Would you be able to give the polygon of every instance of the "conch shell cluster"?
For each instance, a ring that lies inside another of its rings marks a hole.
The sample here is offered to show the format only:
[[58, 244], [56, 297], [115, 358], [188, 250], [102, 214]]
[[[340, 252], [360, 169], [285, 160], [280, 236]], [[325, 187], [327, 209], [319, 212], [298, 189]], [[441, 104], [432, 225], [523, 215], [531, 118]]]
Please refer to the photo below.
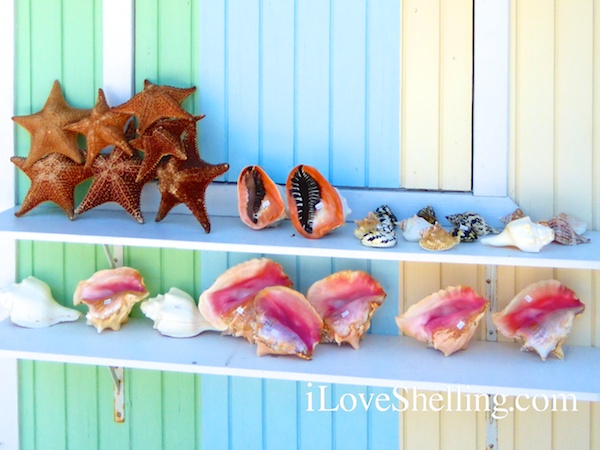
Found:
[[574, 292], [556, 280], [545, 280], [530, 285], [517, 294], [502, 311], [494, 314], [492, 318], [499, 332], [509, 338], [517, 339], [523, 342], [522, 350], [528, 351], [533, 350], [537, 352], [544, 361], [550, 353], [562, 360], [564, 356], [562, 346], [572, 327], [574, 319], [584, 312], [585, 306], [578, 298]]
[[101, 270], [92, 275], [89, 279], [80, 282], [76, 288], [73, 298], [73, 304], [85, 303], [89, 308], [86, 316], [87, 324], [95, 327], [99, 333], [108, 328], [116, 331], [120, 329], [122, 324], [126, 323], [131, 310], [135, 304], [149, 295], [141, 275], [137, 270], [129, 267], [117, 267], [119, 268]]
[[50, 287], [44, 282], [30, 275], [22, 281], [0, 291], [0, 321], [10, 316], [11, 322], [19, 326], [29, 328], [42, 328], [51, 326], [62, 322], [75, 321], [81, 316], [80, 312], [74, 309], [66, 307], [60, 304], [53, 298]]
[[173, 286], [168, 292], [149, 299], [144, 301], [140, 305], [141, 311], [150, 319], [154, 321], [154, 328], [164, 335], [169, 337], [182, 338], [193, 337], [207, 330], [215, 330], [202, 315], [199, 310], [193, 298], [187, 293]]
[[452, 286], [430, 295], [413, 305], [403, 314], [396, 318], [397, 325], [402, 332], [440, 351], [447, 356], [461, 349], [465, 349], [473, 335], [480, 320], [485, 314], [489, 302], [485, 298], [481, 297], [470, 287], [458, 286]]
[[307, 298], [325, 322], [321, 342], [335, 342], [339, 345], [345, 342], [358, 350], [360, 341], [369, 328], [372, 315], [381, 305], [387, 296], [380, 284], [368, 274], [361, 271], [345, 270], [333, 274], [316, 282], [308, 289]]

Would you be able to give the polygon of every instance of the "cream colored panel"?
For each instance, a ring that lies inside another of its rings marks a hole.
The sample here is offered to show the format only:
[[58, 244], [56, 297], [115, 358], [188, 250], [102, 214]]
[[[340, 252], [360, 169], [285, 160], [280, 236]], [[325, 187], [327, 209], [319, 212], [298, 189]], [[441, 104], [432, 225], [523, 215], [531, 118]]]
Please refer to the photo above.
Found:
[[[591, 446], [591, 431], [590, 427], [591, 419], [591, 405], [587, 402], [578, 402], [576, 406], [577, 411], [572, 411], [572, 405], [570, 401], [563, 405], [561, 401], [557, 401], [556, 406], [557, 412], [553, 412], [553, 422], [554, 426], [553, 431], [553, 448], [560, 449], [592, 449], [597, 447]], [[567, 411], [561, 411], [564, 407]]]
[[460, 190], [467, 191], [471, 189], [472, 133], [471, 119], [472, 109], [472, 70], [473, 36], [472, 24], [473, 6], [472, 0], [445, 0], [440, 3], [441, 8], [440, 71], [440, 149], [439, 188], [446, 190]]
[[516, 96], [514, 116], [516, 122], [512, 131], [515, 135], [515, 161], [514, 172], [510, 174], [514, 179], [515, 191], [515, 199], [525, 212], [531, 215], [535, 220], [553, 214], [554, 174], [554, 72], [554, 12], [550, 2], [543, 0], [526, 1], [514, 2], [512, 6], [515, 13], [513, 22], [516, 29], [516, 46], [512, 58], [514, 71], [512, 95]]
[[444, 393], [444, 410], [440, 413], [441, 417], [440, 424], [441, 443], [440, 450], [465, 450], [481, 448], [477, 446], [478, 427], [477, 414], [475, 410], [475, 406], [471, 404], [476, 396], [470, 395], [451, 393], [452, 394]]
[[[514, 450], [552, 449], [552, 413], [549, 411], [541, 411], [539, 412], [534, 410], [530, 400], [515, 397], [514, 401], [519, 403], [515, 407], [515, 427], [514, 431], [515, 445]], [[516, 409], [522, 409], [526, 411], [522, 412]], [[499, 449], [503, 447], [499, 443]]]
[[440, 427], [441, 413], [430, 410], [429, 405], [433, 405], [436, 409], [438, 404], [437, 398], [444, 398], [440, 392], [419, 392], [413, 399], [413, 395], [407, 395], [408, 404], [407, 411], [403, 413], [402, 446], [403, 449], [417, 450], [434, 450], [440, 448]]
[[[594, 174], [600, 174], [600, 75], [600, 44], [600, 0], [594, 0], [593, 14], [594, 24], [593, 55], [593, 72], [595, 75], [593, 78], [593, 136], [593, 160], [591, 166]], [[600, 230], [600, 177], [596, 176], [592, 179], [593, 187], [593, 204], [592, 209], [593, 221], [593, 229]]]

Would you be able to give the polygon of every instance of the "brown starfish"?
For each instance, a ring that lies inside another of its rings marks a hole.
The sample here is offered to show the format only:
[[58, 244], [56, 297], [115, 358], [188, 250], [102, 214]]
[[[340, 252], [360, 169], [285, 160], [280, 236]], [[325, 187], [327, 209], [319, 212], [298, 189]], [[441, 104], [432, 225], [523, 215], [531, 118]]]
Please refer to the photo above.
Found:
[[10, 160], [31, 179], [31, 185], [20, 208], [15, 214], [18, 218], [42, 203], [48, 201], [54, 202], [63, 209], [70, 219], [74, 220], [74, 191], [76, 186], [92, 176], [92, 170], [59, 153], [52, 153], [28, 167], [25, 166], [26, 158], [14, 156]]
[[114, 108], [114, 111], [133, 114], [137, 117], [139, 124], [139, 133], [143, 135], [148, 127], [161, 118], [171, 118], [190, 119], [191, 114], [181, 107], [181, 103], [197, 89], [195, 87], [187, 88], [179, 88], [163, 85], [156, 85], [145, 79], [144, 84], [144, 89], [126, 102]]
[[65, 130], [81, 133], [86, 136], [87, 147], [86, 162], [86, 167], [91, 167], [92, 163], [96, 157], [102, 150], [108, 146], [113, 145], [121, 149], [129, 155], [133, 155], [133, 149], [125, 137], [124, 127], [131, 116], [130, 114], [116, 112], [108, 106], [104, 93], [102, 89], [98, 89], [98, 96], [96, 104], [92, 110], [90, 116], [79, 121], [64, 127]]
[[54, 152], [62, 154], [79, 163], [83, 161], [81, 152], [77, 144], [77, 133], [63, 129], [67, 125], [79, 121], [90, 114], [90, 110], [73, 108], [65, 101], [59, 82], [55, 81], [49, 96], [42, 110], [30, 115], [12, 117], [13, 121], [25, 128], [31, 135], [31, 145], [29, 153], [23, 165], [24, 168], [29, 168], [36, 161], [50, 153]]
[[92, 169], [94, 173], [94, 178], [88, 191], [81, 203], [75, 210], [75, 214], [80, 214], [95, 207], [108, 202], [115, 202], [122, 206], [139, 224], [144, 222], [140, 207], [142, 187], [156, 176], [153, 172], [139, 182], [135, 181], [142, 163], [142, 158], [137, 155], [129, 156], [120, 148], [115, 148], [109, 155], [101, 154], [97, 156], [92, 165]]
[[182, 135], [192, 128], [196, 126], [196, 122], [205, 116], [201, 116], [193, 116], [188, 119], [160, 119], [147, 129], [145, 134], [130, 142], [132, 146], [144, 152], [145, 156], [139, 173], [136, 180], [139, 181], [158, 165], [159, 161], [165, 156], [170, 155], [183, 160], [187, 158], [185, 149], [182, 139]]

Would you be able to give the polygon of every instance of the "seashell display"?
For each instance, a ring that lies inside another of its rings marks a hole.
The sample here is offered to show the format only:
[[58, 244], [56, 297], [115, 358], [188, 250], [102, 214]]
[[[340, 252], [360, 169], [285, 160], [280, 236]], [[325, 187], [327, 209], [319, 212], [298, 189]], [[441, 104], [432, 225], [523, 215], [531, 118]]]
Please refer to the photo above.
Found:
[[354, 231], [354, 235], [361, 240], [361, 244], [370, 247], [393, 247], [397, 242], [395, 231], [397, 220], [388, 205], [383, 205], [368, 213], [367, 217], [361, 220], [356, 220], [355, 223], [357, 227]]
[[432, 225], [434, 225], [438, 221], [436, 217], [435, 212], [432, 206], [428, 205], [423, 208], [417, 212], [417, 216], [418, 216], [424, 219]]
[[554, 231], [554, 242], [556, 242], [565, 245], [576, 245], [590, 242], [589, 238], [582, 236], [576, 232], [568, 221], [562, 218], [555, 217], [543, 223]]
[[395, 232], [388, 233], [380, 231], [372, 231], [369, 232], [361, 238], [361, 244], [368, 247], [383, 248], [392, 247], [397, 244], [397, 240]]
[[513, 212], [498, 219], [505, 225], [514, 220], [516, 220], [525, 217], [526, 215], [520, 208], [516, 208]]
[[550, 227], [537, 223], [532, 222], [530, 218], [527, 216], [522, 218], [514, 220], [508, 223], [503, 231], [498, 235], [482, 238], [481, 243], [486, 245], [499, 246], [514, 246], [525, 252], [539, 252], [545, 246], [554, 240], [554, 232]]
[[577, 297], [574, 292], [556, 280], [545, 280], [530, 285], [517, 294], [503, 311], [493, 314], [492, 319], [498, 330], [506, 337], [517, 339], [523, 342], [522, 349], [526, 351], [535, 350], [544, 361], [551, 352], [560, 359], [564, 357], [562, 345], [571, 329], [574, 319], [584, 311], [585, 306]]
[[117, 267], [119, 268], [101, 270], [92, 275], [89, 279], [79, 282], [74, 293], [73, 300], [74, 305], [85, 303], [89, 309], [86, 315], [87, 324], [95, 327], [99, 333], [108, 328], [116, 331], [120, 329], [122, 324], [126, 323], [130, 312], [134, 305], [147, 297], [149, 293], [146, 288], [141, 274], [135, 269], [128, 267]]
[[366, 235], [375, 231], [379, 231], [382, 226], [382, 223], [379, 218], [375, 213], [371, 211], [364, 219], [356, 220], [355, 219], [356, 229], [354, 230], [354, 234], [358, 239], [362, 239]]
[[566, 213], [559, 213], [556, 218], [565, 220], [576, 233], [580, 235], [584, 234], [587, 230], [587, 224], [586, 222]]
[[0, 321], [10, 316], [11, 322], [19, 326], [29, 328], [42, 328], [51, 326], [62, 322], [75, 321], [81, 316], [80, 312], [74, 309], [66, 307], [60, 304], [53, 298], [50, 287], [44, 282], [32, 276], [30, 276], [17, 283], [0, 291]]
[[378, 207], [374, 210], [375, 216], [379, 219], [381, 223], [387, 227], [382, 231], [389, 231], [393, 230], [396, 226], [398, 222], [397, 218], [388, 205], [382, 205]]
[[463, 226], [473, 230], [478, 236], [483, 236], [489, 234], [496, 234], [500, 232], [489, 225], [481, 215], [473, 212], [466, 212], [462, 213], [445, 216], [446, 218], [452, 225], [459, 228]]
[[396, 318], [397, 325], [402, 332], [422, 342], [426, 342], [430, 346], [448, 356], [461, 349], [465, 349], [473, 335], [480, 320], [485, 314], [489, 302], [484, 298], [478, 295], [472, 288], [463, 286], [452, 286], [430, 295], [413, 305], [403, 314]]
[[465, 225], [460, 225], [460, 226], [453, 228], [450, 232], [451, 235], [459, 238], [461, 242], [476, 242], [479, 236], [475, 230]]
[[338, 192], [320, 173], [317, 169], [306, 165], [297, 165], [289, 174], [286, 184], [286, 193], [291, 222], [296, 230], [304, 237], [315, 239], [320, 238], [329, 232], [343, 225], [346, 217], [350, 211], [345, 201]]
[[435, 225], [426, 229], [421, 232], [421, 240], [418, 242], [423, 249], [434, 251], [442, 251], [450, 249], [460, 242], [460, 238], [456, 236], [453, 236], [437, 223]]
[[345, 342], [358, 350], [360, 341], [370, 326], [370, 321], [372, 316], [386, 298], [386, 294], [380, 284], [368, 274], [362, 271], [344, 270], [328, 276], [314, 283], [308, 290], [306, 297], [323, 319], [324, 325], [321, 343], [335, 342], [339, 345]]
[[144, 301], [140, 305], [141, 311], [150, 319], [154, 321], [154, 329], [158, 330], [162, 335], [179, 338], [193, 337], [207, 330], [215, 330], [202, 315], [199, 310], [193, 298], [185, 292], [173, 286], [168, 292], [149, 299]]
[[285, 203], [276, 184], [272, 180], [260, 166], [246, 166], [240, 173], [237, 184], [238, 198], [238, 210], [241, 220], [252, 229], [260, 229], [278, 225], [280, 221], [286, 218]]
[[269, 354], [286, 355], [296, 355], [304, 359], [311, 359], [315, 347], [319, 342], [323, 327], [323, 321], [305, 297], [300, 293], [290, 288], [283, 286], [274, 286], [260, 290], [254, 299], [254, 307], [255, 317], [252, 324], [254, 341], [257, 345], [257, 355], [262, 356]]
[[422, 237], [421, 232], [431, 227], [433, 225], [422, 217], [417, 215], [411, 217], [401, 221], [399, 226], [402, 231], [403, 236], [407, 241], [414, 242], [420, 241]]
[[254, 258], [231, 267], [218, 277], [211, 286], [201, 294], [198, 305], [200, 311], [203, 316], [211, 325], [215, 329], [237, 337], [243, 336], [252, 343], [252, 328], [251, 323], [254, 317], [253, 302], [255, 295], [264, 288], [271, 286], [282, 286], [291, 287], [292, 283], [279, 264], [267, 258]]

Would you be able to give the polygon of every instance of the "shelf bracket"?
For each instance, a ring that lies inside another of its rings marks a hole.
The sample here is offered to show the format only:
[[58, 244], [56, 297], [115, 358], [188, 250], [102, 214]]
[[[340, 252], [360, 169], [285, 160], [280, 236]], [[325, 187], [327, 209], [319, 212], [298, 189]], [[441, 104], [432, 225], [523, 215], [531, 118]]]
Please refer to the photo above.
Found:
[[[497, 311], [498, 307], [497, 290], [497, 266], [493, 265], [486, 265], [485, 268], [486, 297], [489, 301], [488, 312], [486, 315], [486, 340], [489, 342], [497, 342], [497, 330], [491, 318], [493, 313]], [[486, 413], [486, 450], [498, 450], [498, 427], [497, 420], [493, 414], [496, 408], [494, 396], [488, 394], [489, 400], [489, 409]]]
[[[122, 423], [125, 421], [124, 408], [125, 401], [124, 388], [124, 371], [123, 367], [114, 367], [110, 366], [109, 369], [111, 375], [114, 383], [114, 421], [117, 423]], [[103, 247], [109, 265], [111, 269], [123, 266], [123, 246], [113, 246], [112, 252], [108, 245], [104, 244]]]

